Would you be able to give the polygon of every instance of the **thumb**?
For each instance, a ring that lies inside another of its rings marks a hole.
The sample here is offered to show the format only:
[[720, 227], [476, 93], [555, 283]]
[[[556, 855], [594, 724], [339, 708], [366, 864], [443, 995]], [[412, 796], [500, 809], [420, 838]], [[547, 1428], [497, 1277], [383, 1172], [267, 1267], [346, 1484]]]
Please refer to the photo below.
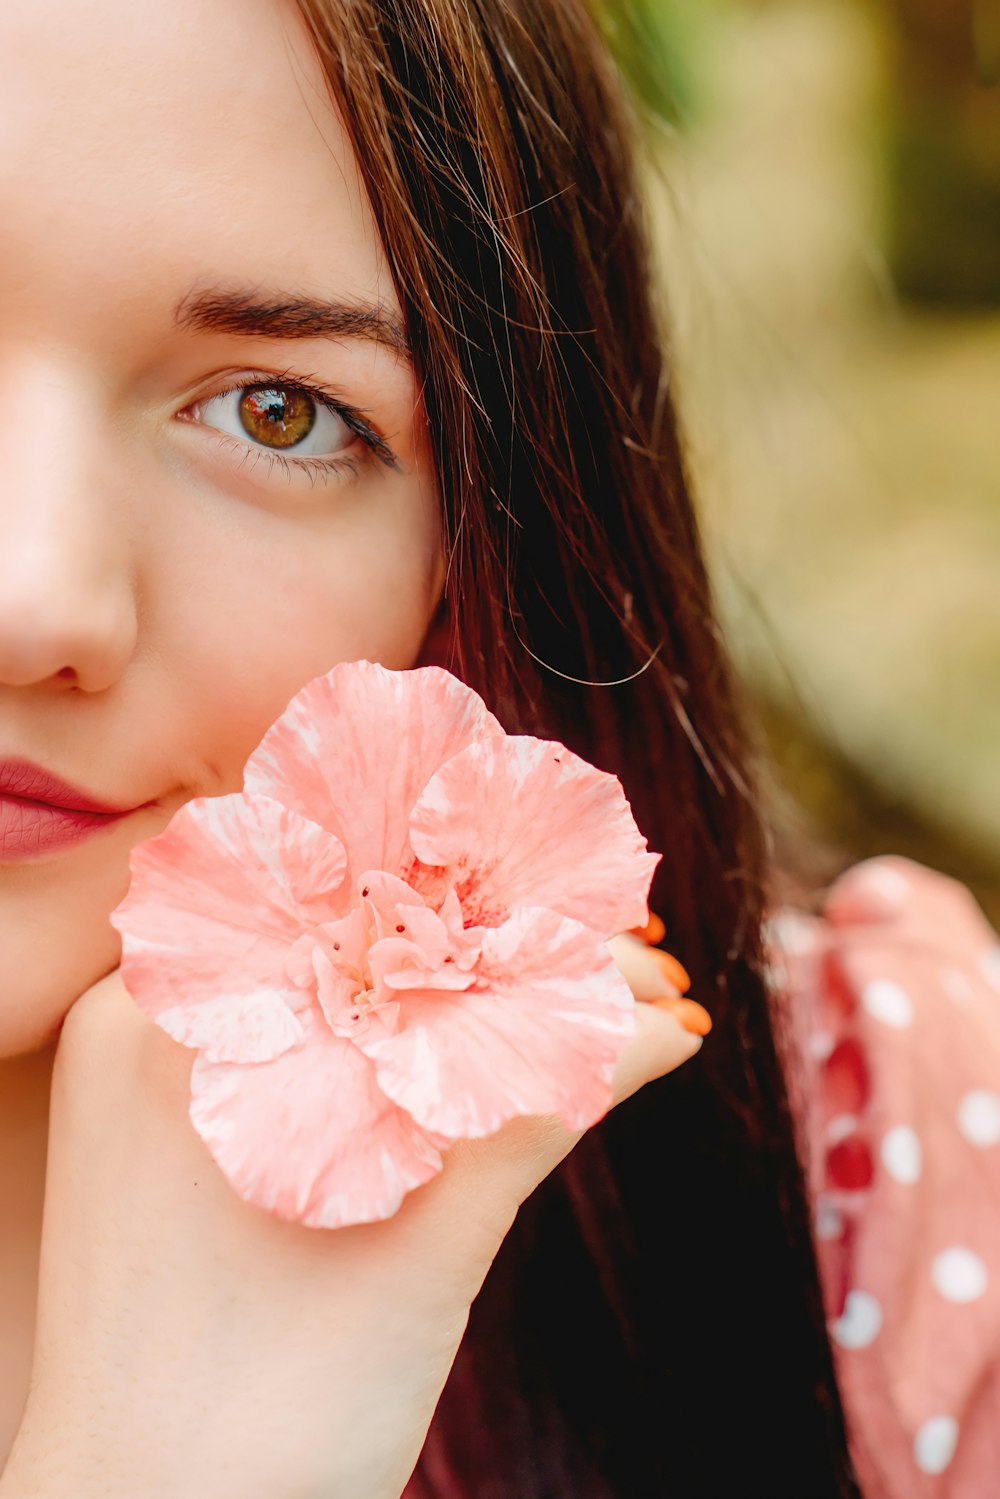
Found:
[[703, 1045], [703, 1038], [686, 1030], [673, 1014], [650, 1003], [636, 1002], [636, 1031], [619, 1058], [613, 1079], [613, 1107], [624, 1101], [648, 1083], [667, 1074], [695, 1055]]
[[[628, 933], [610, 939], [608, 948], [636, 997], [636, 1031], [619, 1056], [612, 1082], [612, 1109], [647, 1084], [670, 1073], [701, 1050], [703, 1032], [696, 1035], [679, 1022], [685, 1005], [711, 1024], [701, 1007], [684, 1000], [646, 945]], [[556, 1117], [529, 1116], [514, 1119], [487, 1139], [459, 1141], [449, 1149], [446, 1174], [451, 1189], [487, 1193], [507, 1227], [519, 1205], [578, 1143], [585, 1131], [571, 1131]]]
[[[477, 1204], [479, 1224], [494, 1241], [491, 1255], [509, 1228], [519, 1206], [572, 1150], [587, 1131], [571, 1131], [556, 1117], [529, 1116], [513, 1119], [495, 1134], [483, 1139], [457, 1141], [448, 1151], [445, 1170], [438, 1190], [465, 1204], [467, 1224], [471, 1205]], [[672, 1013], [640, 1001], [636, 1006], [636, 1029], [619, 1058], [612, 1081], [612, 1109], [645, 1085], [672, 1072], [700, 1050], [703, 1038], [686, 1031]], [[421, 1208], [429, 1207], [436, 1194], [433, 1183], [414, 1196]]]

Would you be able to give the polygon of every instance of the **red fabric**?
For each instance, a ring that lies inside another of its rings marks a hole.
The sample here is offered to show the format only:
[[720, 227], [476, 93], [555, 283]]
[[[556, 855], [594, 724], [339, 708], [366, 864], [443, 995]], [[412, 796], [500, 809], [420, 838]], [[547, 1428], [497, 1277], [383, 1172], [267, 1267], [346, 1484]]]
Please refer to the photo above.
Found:
[[773, 984], [786, 993], [802, 1065], [795, 1101], [807, 1149], [824, 1294], [853, 1449], [866, 1499], [994, 1499], [1000, 1492], [1000, 943], [966, 888], [906, 859], [886, 856], [856, 865], [831, 886], [819, 916], [782, 911], [767, 924]]
[[[853, 1453], [866, 1499], [996, 1499], [1000, 1492], [1000, 943], [968, 891], [949, 878], [902, 858], [885, 856], [856, 865], [829, 888], [820, 915], [781, 911], [766, 926], [772, 985], [786, 994], [800, 1066], [790, 1082], [807, 1156], [824, 1296]], [[413, 1484], [405, 1499], [423, 1499]]]

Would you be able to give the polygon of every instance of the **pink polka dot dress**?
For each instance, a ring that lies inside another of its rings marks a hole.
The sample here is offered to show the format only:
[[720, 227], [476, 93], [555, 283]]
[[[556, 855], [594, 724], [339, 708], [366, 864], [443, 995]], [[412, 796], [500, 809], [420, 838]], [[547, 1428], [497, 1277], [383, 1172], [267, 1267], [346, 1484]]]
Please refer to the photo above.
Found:
[[803, 1065], [792, 1087], [807, 1157], [826, 1307], [854, 1458], [866, 1499], [996, 1499], [1000, 1494], [1000, 943], [968, 891], [952, 880], [900, 857], [880, 857], [857, 865], [831, 885], [819, 916], [783, 911], [768, 921], [767, 936], [774, 987], [785, 994]]

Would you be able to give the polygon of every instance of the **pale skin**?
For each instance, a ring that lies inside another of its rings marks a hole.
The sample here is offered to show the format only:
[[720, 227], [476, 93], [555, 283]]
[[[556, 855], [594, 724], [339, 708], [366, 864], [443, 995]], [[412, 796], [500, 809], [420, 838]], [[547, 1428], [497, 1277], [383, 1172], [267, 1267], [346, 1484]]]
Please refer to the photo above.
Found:
[[[238, 789], [246, 757], [298, 688], [339, 661], [366, 657], [400, 669], [416, 664], [444, 582], [440, 526], [414, 373], [393, 341], [399, 307], [349, 145], [293, 6], [280, 0], [176, 0], [169, 6], [46, 0], [30, 7], [0, 7], [0, 411], [4, 438], [0, 509], [0, 759], [26, 757], [102, 800], [141, 808], [80, 846], [26, 863], [0, 862], [0, 1464], [0, 1499], [123, 1496], [398, 1496], [413, 1466], [476, 1292], [519, 1204], [575, 1143], [554, 1121], [528, 1120], [450, 1153], [444, 1173], [385, 1224], [330, 1233], [285, 1224], [239, 1201], [186, 1121], [188, 1053], [139, 1016], [117, 977], [118, 937], [106, 918], [127, 889], [129, 848], [160, 830], [187, 798]], [[270, 378], [271, 386], [301, 378], [362, 415], [391, 464], [316, 397], [313, 456], [353, 465], [334, 474], [274, 469], [234, 417], [242, 389]], [[296, 296], [382, 312], [380, 336], [296, 338], [182, 326], [177, 314], [208, 289], [274, 302]], [[639, 1005], [639, 1032], [618, 1068], [616, 1101], [690, 1057], [701, 1043], [653, 1004]], [[669, 988], [635, 942], [618, 938], [615, 953], [640, 999]]]

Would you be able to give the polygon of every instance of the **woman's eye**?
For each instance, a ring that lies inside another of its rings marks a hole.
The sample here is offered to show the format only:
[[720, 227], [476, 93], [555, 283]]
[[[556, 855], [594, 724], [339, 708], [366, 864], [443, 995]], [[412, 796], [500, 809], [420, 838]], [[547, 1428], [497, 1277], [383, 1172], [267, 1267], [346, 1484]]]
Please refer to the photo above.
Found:
[[219, 433], [218, 441], [239, 455], [241, 469], [263, 463], [268, 471], [279, 471], [286, 480], [308, 479], [312, 483], [359, 475], [366, 461], [372, 458], [389, 469], [398, 470], [401, 465], [392, 447], [370, 423], [365, 414], [321, 389], [297, 378], [246, 373], [239, 382], [215, 394], [198, 400], [177, 415]]
[[305, 389], [291, 384], [255, 383], [245, 385], [198, 402], [191, 410], [200, 422], [265, 450], [294, 457], [334, 456], [352, 445], [357, 435], [343, 418], [329, 405]]

